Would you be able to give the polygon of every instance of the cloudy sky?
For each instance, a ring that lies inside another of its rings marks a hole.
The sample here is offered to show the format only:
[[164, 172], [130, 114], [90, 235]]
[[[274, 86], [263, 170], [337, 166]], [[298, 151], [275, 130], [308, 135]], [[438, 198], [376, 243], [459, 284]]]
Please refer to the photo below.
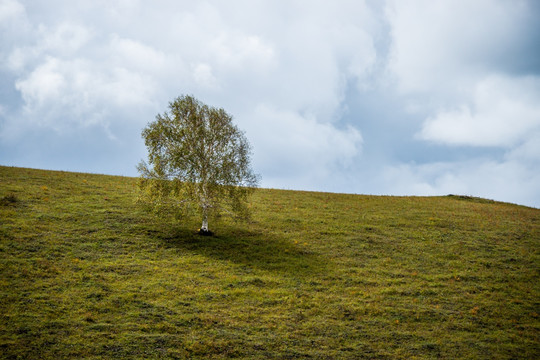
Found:
[[137, 176], [135, 165], [147, 155], [139, 132], [178, 95], [191, 94], [207, 104], [226, 109], [253, 145], [253, 167], [262, 177], [262, 187], [389, 195], [432, 195], [463, 194], [540, 207], [540, 2], [535, 0], [364, 0], [306, 1], [251, 0], [207, 1], [51, 0], [0, 0], [0, 165]]

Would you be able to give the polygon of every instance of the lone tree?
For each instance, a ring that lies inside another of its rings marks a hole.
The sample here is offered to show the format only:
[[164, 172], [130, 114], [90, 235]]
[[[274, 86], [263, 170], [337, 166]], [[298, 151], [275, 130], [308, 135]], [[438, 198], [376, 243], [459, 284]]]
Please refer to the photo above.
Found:
[[244, 134], [232, 122], [232, 117], [224, 109], [211, 107], [190, 96], [181, 96], [169, 103], [169, 111], [157, 115], [155, 121], [149, 123], [142, 133], [148, 152], [148, 163], [142, 161], [139, 165], [141, 197], [159, 210], [173, 211], [178, 215], [195, 212], [202, 216], [201, 234], [207, 235], [212, 234], [208, 228], [209, 215], [228, 212], [240, 217], [248, 216], [247, 199], [258, 183], [258, 176], [253, 173], [250, 164], [250, 146]]

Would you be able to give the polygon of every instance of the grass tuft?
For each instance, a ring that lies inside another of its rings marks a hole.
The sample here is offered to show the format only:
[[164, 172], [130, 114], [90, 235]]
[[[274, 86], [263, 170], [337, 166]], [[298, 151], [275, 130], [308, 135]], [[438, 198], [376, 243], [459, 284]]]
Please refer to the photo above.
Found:
[[9, 194], [0, 198], [0, 206], [12, 206], [16, 205], [19, 201], [15, 194]]

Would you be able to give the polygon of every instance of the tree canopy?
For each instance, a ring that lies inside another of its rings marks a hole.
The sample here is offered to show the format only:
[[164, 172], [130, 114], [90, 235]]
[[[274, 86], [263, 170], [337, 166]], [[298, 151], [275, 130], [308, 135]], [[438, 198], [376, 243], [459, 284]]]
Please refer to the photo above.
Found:
[[169, 103], [168, 111], [157, 115], [155, 120], [147, 125], [141, 133], [148, 150], [148, 162], [142, 161], [139, 165], [141, 198], [153, 205], [155, 209], [171, 211], [180, 216], [196, 211], [203, 217], [201, 232], [208, 233], [208, 217], [213, 214], [230, 213], [238, 217], [245, 217], [249, 214], [247, 205], [248, 195], [258, 186], [258, 177], [251, 168], [251, 147], [245, 135], [232, 123], [232, 117], [224, 109], [208, 106], [191, 96], [183, 95]]

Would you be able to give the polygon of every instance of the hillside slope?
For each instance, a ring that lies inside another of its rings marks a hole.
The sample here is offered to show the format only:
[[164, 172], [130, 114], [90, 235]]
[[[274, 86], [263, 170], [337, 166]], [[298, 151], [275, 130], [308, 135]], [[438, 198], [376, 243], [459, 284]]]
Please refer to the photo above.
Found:
[[253, 196], [253, 220], [248, 224], [237, 224], [226, 218], [211, 222], [216, 237], [197, 236], [198, 218], [181, 222], [152, 216], [136, 206], [136, 179], [120, 177], [0, 167], [0, 353], [2, 358], [212, 358], [281, 359], [304, 358], [322, 359], [397, 358], [540, 358], [539, 334], [540, 290], [540, 210], [465, 197], [387, 197], [270, 190], [261, 189]]

